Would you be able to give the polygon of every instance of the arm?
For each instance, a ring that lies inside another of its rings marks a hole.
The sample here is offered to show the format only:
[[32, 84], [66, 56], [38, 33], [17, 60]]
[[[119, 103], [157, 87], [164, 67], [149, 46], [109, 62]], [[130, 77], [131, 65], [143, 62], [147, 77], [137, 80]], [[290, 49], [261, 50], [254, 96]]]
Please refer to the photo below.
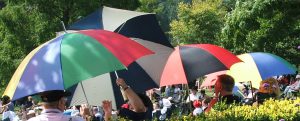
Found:
[[146, 107], [144, 105], [142, 101], [136, 93], [130, 88], [128, 86], [123, 79], [119, 78], [118, 78], [116, 82], [117, 84], [117, 85], [121, 86], [122, 89], [124, 89], [124, 92], [126, 96], [127, 96], [130, 103], [132, 107], [133, 107], [135, 112], [144, 112], [146, 111]]
[[0, 110], [0, 114], [1, 114], [6, 111], [8, 107], [6, 106], [8, 105], [3, 105], [2, 108], [2, 110]]
[[104, 112], [105, 116], [104, 114], [104, 120], [107, 121], [111, 120], [112, 114], [112, 105], [111, 101], [105, 100], [103, 102], [102, 100], [102, 105]]

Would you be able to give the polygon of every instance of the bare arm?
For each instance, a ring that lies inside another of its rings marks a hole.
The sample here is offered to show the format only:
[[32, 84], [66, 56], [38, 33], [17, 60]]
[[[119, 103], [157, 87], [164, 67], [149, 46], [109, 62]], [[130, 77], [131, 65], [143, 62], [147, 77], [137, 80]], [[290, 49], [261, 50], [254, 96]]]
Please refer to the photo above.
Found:
[[105, 101], [102, 101], [102, 105], [105, 115], [104, 116], [104, 120], [106, 121], [110, 121], [112, 116], [112, 102], [107, 100], [103, 100]]
[[146, 110], [146, 108], [143, 103], [139, 96], [130, 88], [128, 86], [123, 79], [119, 78], [118, 77], [117, 82], [116, 80], [117, 85], [121, 86], [124, 90], [125, 95], [127, 96], [129, 101], [131, 105], [134, 109], [135, 112], [145, 112]]

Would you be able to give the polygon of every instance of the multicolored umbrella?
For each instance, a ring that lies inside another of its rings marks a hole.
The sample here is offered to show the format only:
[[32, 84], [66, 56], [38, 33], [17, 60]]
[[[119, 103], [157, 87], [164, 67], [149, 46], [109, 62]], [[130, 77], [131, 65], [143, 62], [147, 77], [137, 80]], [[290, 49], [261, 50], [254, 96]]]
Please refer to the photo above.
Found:
[[207, 74], [215, 72], [229, 69], [234, 63], [241, 62], [237, 57], [230, 52], [225, 49], [222, 48], [215, 45], [207, 44], [190, 44], [192, 45], [187, 45], [176, 47], [175, 49], [169, 57], [164, 67], [160, 81], [160, 86], [163, 86], [177, 84], [185, 84]]
[[[71, 30], [96, 29], [102, 29], [115, 32], [131, 38], [145, 47], [155, 52], [156, 53], [142, 58], [137, 61], [133, 62], [128, 68], [128, 70], [123, 70], [117, 71], [118, 75], [126, 80], [126, 84], [127, 83], [137, 92], [143, 92], [146, 90], [157, 87], [159, 86], [159, 82], [164, 65], [168, 57], [173, 50], [173, 46], [171, 45], [169, 41], [160, 27], [155, 14], [151, 13], [146, 13], [119, 9], [106, 7], [102, 7], [102, 8], [72, 24], [68, 29]], [[115, 75], [110, 73], [111, 77], [111, 81], [115, 81]]]
[[286, 74], [295, 74], [296, 72], [296, 68], [288, 62], [282, 58], [273, 54], [260, 52], [256, 52], [254, 53], [250, 53], [239, 55], [238, 56], [243, 62], [235, 64], [231, 67], [229, 72], [227, 73], [230, 75], [238, 82], [246, 82], [251, 81], [253, 87], [258, 88], [261, 81], [272, 77], [273, 76], [281, 75]]
[[9, 96], [14, 100], [22, 97], [49, 90], [64, 90], [81, 81], [98, 75], [117, 70], [125, 69], [131, 63], [144, 55], [153, 54], [153, 52], [128, 38], [112, 32], [101, 30], [88, 30], [84, 31], [80, 31], [73, 33], [68, 33], [58, 37], [38, 47], [26, 56], [17, 69], [5, 91], [4, 94]]
[[[132, 38], [133, 40], [156, 53], [154, 54], [148, 55], [141, 58], [137, 60], [133, 63], [129, 65], [128, 70], [121, 70], [117, 71], [119, 77], [123, 78], [130, 87], [136, 92], [143, 93], [147, 90], [151, 89], [155, 87], [158, 87], [160, 78], [165, 64], [169, 56], [173, 52], [173, 48], [170, 48], [163, 45], [148, 41], [136, 38]], [[79, 83], [74, 87], [72, 87], [71, 92], [74, 92], [74, 94], [70, 100], [70, 105], [86, 104], [95, 105], [100, 105], [100, 103], [103, 99], [107, 99], [111, 100], [113, 104], [113, 108], [116, 109], [120, 107], [124, 102], [120, 89], [116, 84], [116, 77], [115, 73], [106, 73], [90, 79], [88, 79]]]

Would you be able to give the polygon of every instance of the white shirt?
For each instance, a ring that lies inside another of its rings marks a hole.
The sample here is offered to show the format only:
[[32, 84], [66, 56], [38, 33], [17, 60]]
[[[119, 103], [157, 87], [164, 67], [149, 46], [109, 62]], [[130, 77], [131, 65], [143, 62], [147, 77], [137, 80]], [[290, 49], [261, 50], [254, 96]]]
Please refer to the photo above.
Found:
[[189, 95], [186, 100], [186, 102], [189, 102], [194, 101], [199, 99], [200, 95], [199, 93], [194, 94], [196, 95], [192, 94], [189, 94]]
[[67, 115], [63, 115], [63, 112], [57, 109], [45, 109], [40, 113], [42, 114], [35, 117], [29, 119], [28, 121], [84, 121], [84, 119], [80, 117], [72, 117]]
[[198, 107], [199, 108], [195, 108], [193, 112], [194, 117], [195, 116], [201, 114], [203, 112], [202, 108]]

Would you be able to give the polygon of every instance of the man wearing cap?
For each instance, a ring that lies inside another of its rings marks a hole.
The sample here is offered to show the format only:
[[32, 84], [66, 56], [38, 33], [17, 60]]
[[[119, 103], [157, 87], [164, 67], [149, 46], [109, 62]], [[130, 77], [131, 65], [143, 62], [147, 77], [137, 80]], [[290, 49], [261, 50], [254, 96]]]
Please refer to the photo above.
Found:
[[[43, 107], [43, 112], [42, 110], [41, 115], [31, 118], [27, 121], [84, 121], [84, 119], [80, 117], [73, 117], [65, 115], [63, 115], [63, 111], [65, 110], [65, 106], [67, 101], [67, 98], [65, 97], [72, 95], [68, 92], [67, 92], [60, 90], [55, 90], [51, 91], [48, 91], [40, 93], [41, 98]], [[83, 114], [88, 114], [85, 112], [83, 112]]]

